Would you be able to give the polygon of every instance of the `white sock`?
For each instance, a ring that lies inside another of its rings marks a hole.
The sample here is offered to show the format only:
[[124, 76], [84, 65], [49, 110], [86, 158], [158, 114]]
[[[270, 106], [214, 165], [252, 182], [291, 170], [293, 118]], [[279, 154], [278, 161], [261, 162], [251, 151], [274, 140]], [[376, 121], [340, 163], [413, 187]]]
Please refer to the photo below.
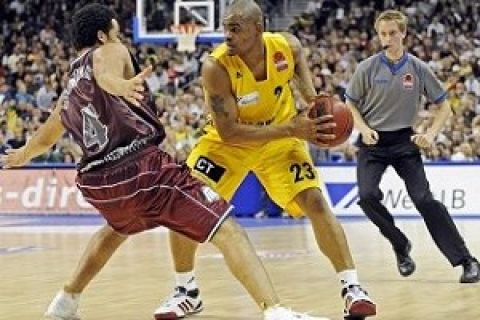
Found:
[[264, 308], [263, 311], [264, 314], [270, 312], [272, 310], [279, 309], [277, 308], [282, 308], [281, 305], [277, 304], [275, 305], [267, 307], [266, 306], [262, 307]]
[[337, 274], [341, 283], [343, 287], [347, 287], [351, 285], [359, 285], [359, 282], [357, 273], [356, 269], [348, 269], [350, 270], [345, 270], [338, 273]]
[[61, 290], [61, 291], [64, 296], [68, 296], [72, 298], [73, 299], [79, 299], [81, 295], [81, 293], [71, 293], [66, 291], [65, 288]]
[[188, 290], [187, 291], [195, 289], [199, 288], [198, 287], [196, 281], [195, 275], [193, 270], [190, 272], [178, 273], [175, 273], [176, 285], [176, 286], [180, 286], [185, 288]]

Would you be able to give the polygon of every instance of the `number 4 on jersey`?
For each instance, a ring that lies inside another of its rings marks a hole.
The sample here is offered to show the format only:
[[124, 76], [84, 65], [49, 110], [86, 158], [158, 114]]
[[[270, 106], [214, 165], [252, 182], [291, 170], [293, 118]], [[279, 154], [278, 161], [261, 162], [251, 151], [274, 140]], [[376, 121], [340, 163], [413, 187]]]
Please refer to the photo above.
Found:
[[108, 130], [107, 126], [101, 123], [98, 115], [92, 104], [88, 104], [87, 106], [82, 108], [81, 111], [83, 119], [83, 141], [86, 148], [91, 148], [97, 144], [97, 151], [101, 151], [108, 143]]

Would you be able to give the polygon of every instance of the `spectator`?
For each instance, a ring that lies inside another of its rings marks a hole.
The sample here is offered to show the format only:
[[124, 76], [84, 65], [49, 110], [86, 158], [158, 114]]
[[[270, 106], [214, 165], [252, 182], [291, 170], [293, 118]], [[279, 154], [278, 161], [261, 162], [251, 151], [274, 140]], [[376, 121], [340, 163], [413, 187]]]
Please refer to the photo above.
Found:
[[27, 92], [27, 88], [25, 84], [22, 80], [17, 80], [16, 83], [16, 89], [15, 100], [19, 103], [25, 102], [26, 103], [32, 103], [32, 105], [35, 101], [35, 97]]
[[14, 137], [13, 137], [7, 141], [7, 144], [13, 148], [16, 149], [22, 147], [26, 142], [25, 136], [23, 130], [24, 129], [18, 128], [14, 133]]
[[450, 161], [473, 161], [474, 159], [474, 152], [472, 146], [467, 142], [462, 142], [460, 145], [454, 148], [454, 152], [451, 157]]
[[53, 105], [55, 98], [57, 98], [57, 94], [56, 90], [58, 85], [53, 79], [53, 81], [49, 78], [47, 78], [43, 86], [39, 89], [37, 93], [36, 100], [37, 107], [41, 109], [42, 110], [47, 111], [51, 109]]
[[5, 135], [3, 131], [1, 129], [0, 131], [0, 154], [5, 154], [6, 150], [12, 148], [12, 146], [8, 144], [8, 143], [5, 139]]

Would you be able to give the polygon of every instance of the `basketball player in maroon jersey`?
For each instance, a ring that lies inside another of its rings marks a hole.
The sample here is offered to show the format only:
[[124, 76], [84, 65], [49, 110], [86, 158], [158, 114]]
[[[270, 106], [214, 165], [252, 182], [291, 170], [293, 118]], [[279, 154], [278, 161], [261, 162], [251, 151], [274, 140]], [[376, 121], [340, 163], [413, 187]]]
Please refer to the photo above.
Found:
[[[323, 319], [300, 314], [279, 306], [279, 299], [263, 266], [245, 233], [228, 215], [232, 207], [211, 189], [191, 176], [188, 167], [176, 163], [157, 146], [165, 137], [164, 129], [156, 117], [154, 105], [150, 95], [145, 90], [144, 81], [152, 69], [140, 72], [127, 49], [119, 40], [119, 27], [113, 13], [108, 7], [93, 3], [81, 9], [73, 16], [73, 38], [80, 55], [71, 63], [68, 84], [50, 117], [24, 147], [10, 151], [0, 159], [5, 168], [21, 166], [27, 163], [33, 158], [45, 152], [67, 131], [82, 148], [83, 156], [79, 164], [76, 182], [85, 199], [95, 207], [106, 220], [111, 231], [121, 238], [160, 226], [165, 226], [198, 242], [211, 241], [223, 254], [229, 268], [264, 312], [264, 319]], [[79, 319], [77, 312], [79, 295], [69, 291], [67, 287], [55, 297], [46, 314], [48, 318], [66, 320]], [[90, 270], [95, 270], [109, 259], [109, 254], [99, 254]], [[97, 243], [91, 242], [89, 246], [98, 253]], [[89, 280], [94, 276], [94, 272], [83, 276]], [[112, 242], [110, 246], [118, 246], [121, 242]]]

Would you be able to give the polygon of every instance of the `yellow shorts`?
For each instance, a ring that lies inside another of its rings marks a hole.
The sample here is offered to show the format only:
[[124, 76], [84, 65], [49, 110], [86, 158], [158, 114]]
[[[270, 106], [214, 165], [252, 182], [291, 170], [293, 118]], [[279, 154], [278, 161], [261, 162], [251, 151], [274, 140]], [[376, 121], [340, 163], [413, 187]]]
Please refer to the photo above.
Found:
[[250, 170], [254, 173], [262, 184], [270, 197], [274, 201], [293, 217], [303, 217], [303, 212], [294, 199], [298, 193], [306, 189], [319, 187], [319, 177], [308, 152], [306, 142], [293, 138], [275, 140], [260, 146], [243, 146], [233, 145], [201, 138], [199, 142], [193, 149], [187, 160], [188, 166], [192, 169], [192, 173], [210, 186], [224, 198], [230, 200]]

